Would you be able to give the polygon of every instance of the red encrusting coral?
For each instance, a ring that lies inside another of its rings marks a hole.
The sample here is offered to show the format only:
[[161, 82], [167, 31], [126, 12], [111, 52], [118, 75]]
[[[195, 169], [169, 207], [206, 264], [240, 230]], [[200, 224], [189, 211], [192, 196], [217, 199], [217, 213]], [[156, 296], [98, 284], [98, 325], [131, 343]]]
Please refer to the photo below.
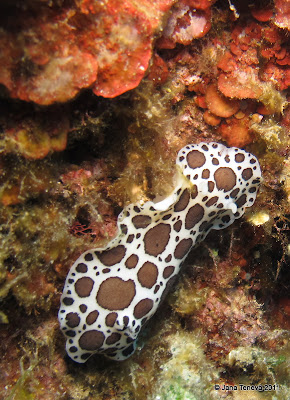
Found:
[[[241, 20], [236, 23], [231, 31], [230, 40], [220, 38], [215, 41], [215, 47], [208, 46], [208, 51], [214, 54], [217, 60], [211, 71], [198, 75], [190, 76], [190, 69], [194, 70], [196, 55], [184, 50], [175, 55], [174, 60], [182, 65], [180, 78], [190, 92], [195, 92], [194, 102], [203, 112], [203, 119], [210, 127], [216, 127], [216, 131], [220, 133], [222, 138], [231, 146], [242, 147], [253, 142], [255, 138], [252, 127], [262, 122], [263, 117], [274, 113], [281, 114], [286, 104], [283, 95], [278, 94], [278, 90], [283, 90], [289, 87], [290, 81], [289, 59], [290, 59], [285, 36], [279, 29], [270, 22], [266, 24], [252, 20]], [[224, 49], [218, 53], [219, 48]], [[198, 82], [194, 84], [194, 79]]]
[[210, 112], [219, 117], [227, 118], [230, 117], [238, 111], [240, 107], [240, 102], [236, 100], [232, 100], [227, 98], [220, 93], [215, 85], [208, 85], [205, 95], [205, 100], [208, 108]]
[[281, 28], [290, 30], [290, 0], [274, 0], [276, 13], [275, 18], [274, 20], [276, 25]]
[[238, 119], [234, 117], [227, 120], [220, 125], [218, 129], [223, 139], [227, 142], [229, 146], [243, 147], [248, 144], [252, 143], [254, 136], [250, 131], [250, 120], [245, 117], [241, 119]]
[[195, 91], [197, 95], [194, 98], [195, 103], [199, 108], [203, 109], [203, 118], [204, 122], [212, 127], [216, 127], [216, 130], [227, 143], [230, 146], [242, 147], [253, 142], [254, 136], [251, 130], [253, 116], [256, 109], [256, 105], [248, 99], [243, 101], [236, 99], [231, 99], [224, 96], [218, 89], [216, 83], [210, 83], [205, 86], [205, 82], [193, 86], [190, 91]]
[[[230, 50], [225, 53], [219, 61], [218, 68], [222, 71], [218, 77], [218, 88], [226, 97], [244, 99], [246, 98], [257, 99], [262, 96], [264, 89], [264, 83], [270, 81], [277, 89], [282, 90], [286, 89], [290, 85], [289, 68], [283, 68], [289, 64], [289, 54], [284, 43], [286, 39], [283, 34], [273, 25], [266, 25], [256, 22], [246, 24], [240, 23], [232, 30], [231, 37]], [[265, 59], [262, 65], [260, 59], [261, 55]]]
[[205, 110], [204, 114], [203, 115], [204, 121], [209, 125], [214, 126], [218, 126], [220, 124], [221, 120], [222, 119], [218, 117], [210, 112], [211, 111]]
[[270, 20], [273, 16], [274, 12], [273, 13], [273, 9], [270, 5], [268, 6], [264, 6], [264, 5], [259, 7], [256, 5], [254, 5], [250, 10], [253, 17], [258, 21], [262, 22], [266, 22]]
[[214, 4], [215, 4], [217, 0], [185, 0], [188, 5], [199, 10], [205, 10], [209, 8]]
[[152, 58], [152, 64], [150, 67], [150, 71], [148, 75], [147, 74], [147, 79], [152, 81], [156, 86], [161, 85], [166, 82], [166, 81], [168, 77], [168, 68], [166, 62], [156, 53], [155, 52]]
[[[102, 2], [95, 2], [91, 0], [84, 0], [70, 6], [65, 6], [61, 8], [41, 6], [33, 10], [22, 11], [7, 20], [0, 33], [0, 46], [2, 50], [0, 58], [0, 82], [7, 87], [12, 97], [45, 105], [57, 102], [64, 102], [74, 97], [83, 88], [92, 87], [95, 94], [105, 97], [115, 97], [137, 86], [145, 74], [151, 57], [154, 35], [161, 27], [162, 18], [172, 5], [173, 0], [144, 1], [139, 5], [132, 0], [113, 0]], [[19, 26], [17, 30], [12, 30], [10, 26], [15, 25]]]
[[215, 3], [216, 0], [207, 1], [181, 0], [173, 7], [171, 15], [163, 32], [162, 37], [157, 40], [157, 47], [161, 49], [173, 49], [177, 43], [187, 45], [191, 43], [193, 39], [201, 38], [207, 34], [211, 27], [211, 13], [210, 6]]

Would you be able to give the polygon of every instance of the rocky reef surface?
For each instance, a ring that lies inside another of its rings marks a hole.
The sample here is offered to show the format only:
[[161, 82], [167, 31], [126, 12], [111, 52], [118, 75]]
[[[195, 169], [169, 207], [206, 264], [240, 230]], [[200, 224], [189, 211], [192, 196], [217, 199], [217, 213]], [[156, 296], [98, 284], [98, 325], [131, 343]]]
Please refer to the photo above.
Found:
[[[289, 379], [290, 363], [289, 331], [290, 325], [289, 272], [290, 166], [289, 49], [290, 1], [162, 0], [155, 1], [109, 0], [100, 2], [91, 0], [14, 0], [0, 3], [0, 149], [0, 238], [0, 397], [4, 399], [28, 400], [72, 399], [76, 400], [109, 399], [153, 399], [287, 399], [290, 395]], [[141, 331], [136, 352], [127, 361], [117, 362], [95, 355], [82, 365], [72, 362], [65, 353], [64, 340], [57, 319], [60, 298], [66, 276], [72, 264], [85, 250], [106, 245], [117, 233], [117, 216], [125, 205], [165, 197], [171, 192], [177, 152], [188, 143], [214, 142], [246, 149], [258, 158], [262, 169], [263, 181], [255, 203], [243, 217], [225, 230], [212, 232], [186, 259], [179, 279], [157, 313]]]

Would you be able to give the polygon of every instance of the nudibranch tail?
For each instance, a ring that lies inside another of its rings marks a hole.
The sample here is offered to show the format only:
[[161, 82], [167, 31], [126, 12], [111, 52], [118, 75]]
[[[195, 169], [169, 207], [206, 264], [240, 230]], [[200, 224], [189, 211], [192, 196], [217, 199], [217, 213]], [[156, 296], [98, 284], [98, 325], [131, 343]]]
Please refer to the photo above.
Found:
[[118, 219], [119, 235], [109, 243], [106, 248], [96, 248], [82, 254], [72, 267], [66, 279], [59, 312], [60, 326], [67, 338], [66, 345], [67, 353], [75, 362], [83, 363], [96, 352], [116, 360], [124, 360], [134, 352], [138, 335], [142, 327], [153, 316], [180, 269], [182, 263], [192, 247], [203, 240], [211, 229], [222, 229], [228, 226], [243, 215], [246, 207], [250, 207], [254, 203], [261, 178], [260, 166], [255, 156], [237, 148], [228, 148], [218, 143], [201, 143], [197, 145], [188, 145], [179, 151], [176, 163], [182, 176], [177, 182], [174, 192], [167, 198], [158, 203], [150, 201], [143, 205], [135, 204], [130, 205], [123, 210]]

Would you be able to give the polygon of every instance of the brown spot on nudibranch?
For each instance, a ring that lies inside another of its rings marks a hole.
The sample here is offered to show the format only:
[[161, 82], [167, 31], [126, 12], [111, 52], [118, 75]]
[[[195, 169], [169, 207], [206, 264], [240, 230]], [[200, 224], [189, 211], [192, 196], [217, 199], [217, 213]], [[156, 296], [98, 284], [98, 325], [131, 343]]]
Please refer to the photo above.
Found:
[[246, 195], [244, 193], [243, 196], [242, 194], [236, 202], [237, 207], [239, 208], [241, 207], [246, 203], [247, 199]]
[[202, 174], [202, 178], [204, 179], [208, 179], [210, 175], [210, 171], [208, 169], [204, 169], [206, 170], [203, 170]]
[[203, 207], [199, 204], [196, 204], [190, 208], [187, 213], [185, 220], [185, 228], [189, 230], [190, 229], [191, 229], [202, 219], [204, 215], [204, 211]]
[[175, 249], [174, 254], [175, 258], [180, 259], [182, 259], [187, 253], [190, 249], [193, 244], [193, 242], [191, 238], [187, 238], [189, 239], [182, 239], [178, 244]]
[[74, 303], [74, 299], [68, 297], [64, 297], [66, 298], [63, 298], [62, 302], [67, 306], [69, 306], [73, 304]]
[[190, 168], [194, 169], [199, 167], [203, 166], [206, 160], [204, 154], [201, 152], [197, 150], [193, 150], [187, 154], [187, 162]]
[[248, 169], [244, 169], [242, 173], [242, 178], [247, 181], [248, 180], [253, 176], [253, 173], [252, 168], [246, 168]]
[[67, 326], [71, 328], [74, 328], [78, 326], [80, 322], [80, 318], [78, 314], [74, 312], [71, 312], [66, 315]]
[[218, 199], [218, 196], [215, 196], [213, 197], [206, 202], [206, 206], [209, 207], [216, 203]]
[[243, 162], [245, 158], [244, 154], [240, 153], [239, 153], [235, 155], [235, 160], [238, 164], [239, 163]]
[[249, 189], [249, 193], [254, 193], [258, 190], [257, 189], [256, 187], [252, 187]]
[[150, 262], [145, 262], [138, 272], [137, 276], [139, 281], [142, 286], [148, 288], [152, 288], [155, 284], [157, 280], [158, 272], [157, 266], [154, 264]]
[[223, 223], [227, 223], [230, 222], [230, 218], [229, 215], [226, 215], [222, 217], [222, 221]]
[[112, 312], [108, 314], [105, 319], [106, 325], [109, 327], [113, 327], [117, 318], [118, 314], [116, 312]]
[[70, 352], [74, 353], [78, 351], [77, 347], [73, 346], [72, 345], [69, 349]]
[[168, 243], [170, 236], [171, 227], [169, 224], [161, 223], [152, 228], [145, 234], [144, 238], [144, 242], [145, 252], [150, 255], [155, 256], [156, 256], [162, 253], [165, 249]]
[[175, 267], [173, 266], [169, 266], [165, 267], [165, 268], [163, 272], [163, 277], [166, 279], [171, 276], [175, 269]]
[[97, 310], [93, 310], [95, 311], [90, 312], [87, 317], [86, 319], [86, 323], [89, 325], [92, 325], [97, 319], [99, 315], [99, 312]]
[[121, 336], [121, 334], [119, 333], [113, 332], [115, 333], [113, 333], [107, 338], [105, 343], [109, 345], [114, 344], [118, 341], [120, 340]]
[[73, 330], [68, 330], [64, 332], [65, 334], [66, 335], [70, 337], [75, 337], [76, 336], [76, 332]]
[[136, 293], [134, 281], [130, 279], [126, 281], [118, 277], [111, 277], [102, 282], [99, 288], [96, 299], [98, 304], [102, 307], [109, 310], [122, 310], [128, 307], [131, 303]]
[[87, 309], [87, 306], [85, 304], [81, 304], [79, 307], [80, 311], [83, 313], [85, 313]]
[[236, 184], [236, 175], [235, 173], [231, 168], [227, 167], [220, 167], [215, 171], [214, 176], [214, 177], [217, 187], [218, 190], [223, 190], [226, 192], [232, 189]]
[[135, 234], [134, 236], [134, 234], [130, 234], [127, 239], [126, 242], [127, 243], [131, 243], [134, 239]]
[[174, 207], [174, 211], [177, 212], [183, 211], [187, 206], [189, 202], [190, 196], [189, 190], [187, 189], [185, 189], [181, 195], [179, 199], [175, 205]]
[[87, 253], [87, 255], [86, 253], [84, 257], [85, 261], [87, 261], [88, 262], [93, 260], [93, 255], [91, 253]]
[[134, 352], [134, 347], [132, 344], [126, 348], [122, 351], [122, 354], [126, 357], [127, 357]]
[[208, 190], [210, 193], [214, 190], [215, 184], [214, 186], [214, 182], [210, 181], [208, 183]]
[[83, 298], [84, 297], [88, 297], [90, 294], [92, 290], [94, 285], [94, 281], [89, 277], [83, 277], [79, 279], [78, 279], [75, 284], [75, 290], [78, 296]]
[[124, 257], [126, 253], [126, 249], [124, 245], [119, 245], [111, 249], [100, 252], [96, 252], [96, 254], [100, 261], [106, 266], [112, 266], [120, 262]]
[[153, 300], [148, 298], [147, 298], [138, 302], [136, 306], [135, 305], [133, 314], [135, 318], [139, 319], [143, 317], [152, 309], [153, 305]]
[[80, 273], [86, 273], [88, 269], [86, 264], [83, 263], [79, 263], [76, 268], [76, 271]]
[[82, 349], [85, 350], [92, 351], [96, 350], [101, 347], [104, 341], [105, 337], [103, 333], [99, 331], [95, 330], [89, 330], [91, 331], [87, 331], [82, 334], [79, 340], [79, 344]]
[[143, 228], [143, 229], [150, 225], [151, 221], [151, 217], [146, 215], [137, 215], [132, 218], [132, 222], [136, 229]]
[[121, 227], [121, 232], [125, 235], [126, 235], [128, 231], [128, 227], [124, 224], [121, 224], [120, 229]]
[[136, 254], [131, 254], [133, 255], [129, 256], [125, 263], [125, 264], [128, 269], [135, 268], [138, 262], [139, 258]]
[[239, 192], [240, 190], [241, 189], [237, 188], [235, 189], [230, 193], [230, 197], [233, 198], [235, 198]]
[[180, 219], [179, 221], [175, 222], [173, 226], [174, 230], [177, 232], [179, 232], [182, 226], [182, 222]]

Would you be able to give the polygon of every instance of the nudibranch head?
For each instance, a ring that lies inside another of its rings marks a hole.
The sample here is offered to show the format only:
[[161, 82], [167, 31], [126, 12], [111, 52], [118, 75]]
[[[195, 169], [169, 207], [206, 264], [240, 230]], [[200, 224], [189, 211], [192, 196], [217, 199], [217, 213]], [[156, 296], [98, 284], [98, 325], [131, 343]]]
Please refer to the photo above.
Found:
[[84, 363], [93, 353], [99, 353], [116, 360], [124, 360], [135, 351], [137, 337], [142, 327], [153, 316], [176, 276], [183, 261], [192, 247], [204, 239], [211, 229], [222, 229], [228, 226], [243, 215], [246, 208], [254, 203], [261, 177], [259, 164], [255, 156], [237, 148], [228, 148], [218, 143], [201, 143], [197, 145], [188, 145], [179, 151], [176, 162], [179, 173], [175, 188], [172, 194], [160, 202], [156, 203], [149, 201], [143, 205], [135, 204], [127, 206], [118, 217], [119, 235], [104, 248], [93, 249], [82, 254], [72, 267], [66, 279], [59, 312], [60, 326], [67, 338], [66, 348], [68, 354], [75, 362]]

